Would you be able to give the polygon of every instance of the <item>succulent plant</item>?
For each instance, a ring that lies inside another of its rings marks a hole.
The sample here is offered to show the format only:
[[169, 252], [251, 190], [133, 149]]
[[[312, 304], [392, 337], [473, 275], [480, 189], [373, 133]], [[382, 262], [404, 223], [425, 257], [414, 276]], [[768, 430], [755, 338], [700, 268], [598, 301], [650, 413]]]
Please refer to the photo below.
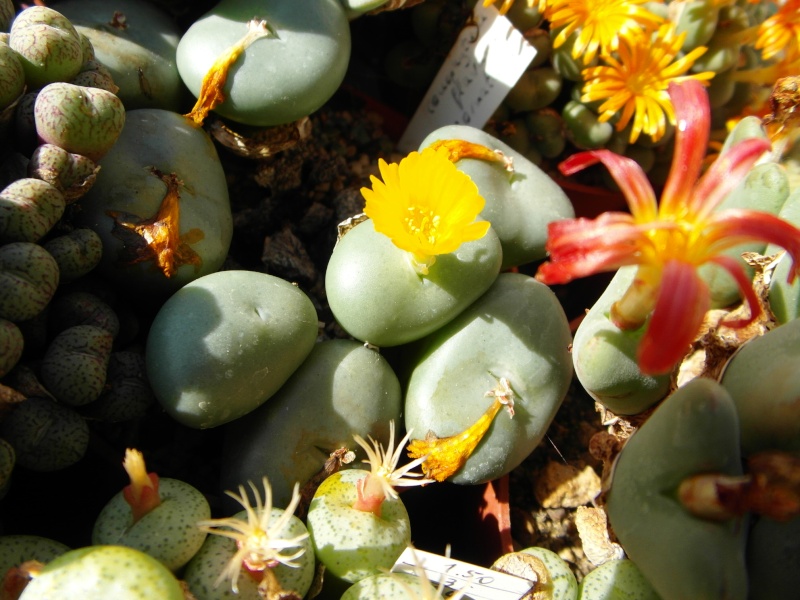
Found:
[[64, 82], [55, 82], [47, 85], [38, 92], [34, 107], [34, 117], [37, 134], [42, 141], [58, 146], [69, 152], [85, 156], [96, 162], [106, 154], [116, 142], [122, 131], [125, 121], [125, 107], [116, 95], [103, 89], [82, 86]]
[[245, 271], [222, 271], [198, 279], [184, 286], [165, 302], [154, 319], [148, 335], [146, 352], [148, 377], [158, 400], [171, 416], [184, 425], [197, 428], [215, 427], [241, 417], [268, 400], [300, 365], [311, 351], [317, 336], [318, 322], [315, 307], [301, 290], [282, 279], [262, 273]]
[[572, 352], [575, 374], [582, 386], [592, 398], [616, 414], [624, 415], [638, 414], [665, 397], [670, 389], [670, 377], [666, 375], [646, 375], [640, 371], [636, 357], [644, 331], [640, 329], [630, 331], [618, 328], [608, 316], [612, 305], [620, 298], [633, 282], [636, 272], [636, 267], [622, 267], [615, 274], [607, 287], [580, 323], [575, 331]]
[[17, 55], [7, 44], [0, 42], [0, 109], [4, 109], [14, 103], [23, 93], [25, 89], [25, 73], [21, 63]]
[[0, 3], [0, 32], [8, 32], [10, 26], [14, 18], [16, 10], [12, 0], [2, 0]]
[[728, 363], [720, 381], [732, 398], [739, 416], [740, 421], [742, 452], [745, 457], [760, 451], [777, 449], [793, 452], [800, 451], [800, 417], [795, 386], [797, 382], [798, 343], [800, 336], [800, 320], [795, 319], [749, 341], [741, 347]]
[[199, 101], [190, 115], [200, 124], [209, 109], [233, 121], [260, 127], [288, 123], [302, 118], [317, 110], [332, 96], [343, 80], [350, 56], [350, 26], [339, 0], [277, 0], [265, 6], [253, 1], [224, 0], [194, 22], [183, 35], [177, 49], [177, 66], [183, 81]]
[[551, 290], [531, 277], [518, 273], [502, 273], [481, 297], [449, 323], [419, 342], [405, 358], [410, 371], [405, 397], [405, 425], [407, 429], [425, 433], [424, 439], [414, 439], [408, 447], [412, 457], [424, 457], [422, 467], [427, 476], [441, 481], [448, 478], [455, 483], [474, 484], [496, 479], [516, 468], [539, 444], [568, 390], [572, 375], [572, 362], [569, 354], [570, 334], [568, 322], [559, 302]]
[[0, 424], [0, 436], [11, 444], [15, 451], [17, 464], [28, 469], [41, 472], [55, 471], [73, 465], [85, 455], [89, 440], [89, 429], [85, 419], [72, 409], [47, 398], [30, 397], [16, 405], [13, 410]]
[[578, 596], [578, 583], [569, 565], [554, 551], [543, 547], [533, 546], [503, 555], [492, 564], [492, 569], [527, 579], [535, 582], [531, 592], [531, 599], [546, 598], [554, 600], [576, 600]]
[[353, 446], [352, 432], [384, 439], [389, 433], [387, 424], [391, 421], [399, 421], [402, 410], [402, 395], [399, 381], [386, 359], [376, 351], [353, 340], [334, 339], [317, 342], [306, 359], [273, 396], [256, 410], [226, 426], [220, 481], [225, 489], [231, 489], [244, 482], [255, 480], [265, 475], [269, 478], [274, 503], [287, 506], [295, 482], [307, 483], [320, 472], [333, 453]]
[[109, 92], [118, 96], [119, 87], [115, 83], [111, 74], [107, 68], [101, 63], [94, 59], [90, 59], [83, 64], [79, 73], [68, 82], [82, 87], [98, 88]]
[[81, 598], [85, 600], [106, 600], [112, 597], [119, 600], [149, 600], [155, 598], [163, 600], [185, 600], [181, 585], [172, 573], [158, 561], [145, 553], [129, 547], [108, 545], [104, 546], [88, 546], [71, 550], [57, 557], [32, 574], [32, 579], [20, 596], [20, 600], [42, 600], [46, 598]]
[[204, 131], [191, 125], [180, 114], [158, 109], [139, 109], [127, 111], [125, 128], [115, 145], [100, 162], [101, 170], [91, 190], [80, 199], [74, 220], [76, 226], [92, 228], [103, 239], [103, 258], [97, 271], [119, 288], [149, 301], [163, 301], [167, 296], [194, 279], [217, 271], [221, 267], [229, 249], [233, 228], [225, 175], [212, 141]]
[[129, 350], [124, 351], [113, 352], [110, 357], [107, 371], [106, 384], [102, 393], [97, 399], [84, 409], [84, 413], [87, 417], [113, 423], [131, 420], [145, 416], [149, 407], [157, 401], [147, 379], [144, 353]]
[[244, 486], [239, 486], [239, 494], [225, 492], [245, 509], [230, 517], [199, 521], [199, 527], [210, 534], [203, 546], [187, 567], [184, 577], [191, 591], [201, 600], [213, 600], [230, 598], [257, 599], [267, 597], [276, 597], [299, 600], [306, 595], [314, 578], [315, 566], [314, 553], [306, 526], [293, 514], [300, 500], [299, 487], [295, 485], [290, 503], [285, 509], [276, 508], [273, 503], [269, 481], [266, 477], [262, 479], [264, 490], [263, 500], [257, 487], [251, 481], [249, 486], [255, 501], [253, 505]]
[[67, 203], [72, 203], [88, 191], [94, 183], [99, 169], [91, 159], [81, 155], [68, 152], [59, 146], [51, 144], [42, 144], [36, 148], [30, 158], [28, 169], [30, 176], [47, 182], [63, 193]]
[[660, 596], [655, 591], [634, 563], [628, 559], [615, 559], [602, 564], [585, 575], [580, 584], [578, 591], [578, 600], [616, 600], [624, 598], [628, 600], [660, 600]]
[[[13, 446], [3, 439], [0, 439], [0, 499], [6, 496], [11, 484], [12, 476], [16, 462], [16, 455]], [[0, 538], [0, 546], [2, 546], [2, 538]]]
[[45, 6], [32, 6], [21, 11], [13, 21], [10, 31], [9, 46], [19, 55], [25, 74], [27, 83], [33, 88], [43, 87], [53, 82], [66, 81], [77, 75], [84, 61], [82, 44], [79, 35], [68, 19], [58, 12]]
[[[432, 131], [420, 144], [420, 149], [442, 143], [453, 148], [455, 155], [452, 159], [459, 170], [468, 175], [475, 184], [486, 203], [480, 214], [482, 218], [490, 222], [501, 243], [503, 257], [501, 270], [543, 259], [545, 255], [545, 243], [547, 239], [547, 224], [554, 220], [574, 217], [574, 210], [568, 198], [557, 184], [543, 171], [521, 154], [495, 137], [477, 128], [464, 125], [448, 125]], [[485, 159], [470, 155], [467, 151], [459, 158], [459, 147], [474, 144], [485, 147], [506, 158], [502, 161]]]
[[121, 0], [112, 6], [103, 0], [65, 0], [60, 2], [58, 8], [73, 24], [78, 32], [90, 40], [97, 59], [109, 72], [114, 84], [119, 87], [117, 94], [127, 109], [154, 108], [176, 111], [183, 105], [184, 92], [175, 62], [176, 49], [180, 38], [180, 30], [174, 21], [158, 6], [133, 0]]
[[36, 242], [49, 232], [62, 216], [66, 206], [65, 198], [57, 188], [40, 179], [24, 178], [13, 182], [0, 191], [0, 243], [19, 242]]
[[12, 322], [5, 319], [0, 319], [0, 378], [6, 375], [17, 363], [22, 355], [24, 344], [24, 338], [22, 333], [18, 327]]
[[178, 479], [160, 478], [153, 473], [147, 473], [143, 457], [139, 450], [127, 449], [123, 465], [130, 478], [130, 484], [109, 500], [95, 520], [92, 532], [92, 543], [96, 545], [123, 545], [142, 551], [163, 563], [170, 571], [175, 571], [185, 565], [201, 547], [207, 534], [196, 527], [196, 522], [210, 518], [210, 508], [203, 494], [191, 485]]
[[41, 369], [42, 382], [54, 397], [71, 406], [81, 406], [96, 400], [105, 387], [107, 367], [113, 344], [113, 336], [108, 330], [92, 325], [75, 325], [60, 332], [50, 343], [42, 360]]
[[678, 499], [678, 489], [684, 480], [699, 473], [716, 473], [733, 476], [741, 475], [739, 421], [734, 403], [726, 390], [712, 379], [695, 378], [668, 396], [628, 440], [617, 458], [606, 506], [611, 526], [629, 558], [633, 560], [660, 597], [666, 600], [682, 598], [719, 598], [742, 599], [747, 596], [745, 553], [746, 528], [742, 518], [736, 517], [712, 520], [692, 515]]
[[350, 469], [339, 471], [325, 479], [316, 491], [309, 507], [306, 522], [317, 558], [331, 576], [352, 583], [390, 568], [410, 542], [410, 524], [407, 511], [395, 488], [402, 486], [424, 485], [433, 481], [411, 470], [423, 462], [420, 458], [397, 468], [398, 461], [408, 438], [408, 434], [395, 446], [393, 422], [391, 423], [389, 445], [385, 448], [370, 437], [370, 444], [358, 435], [353, 438], [367, 453], [370, 470]]
[[30, 320], [43, 311], [54, 295], [59, 282], [59, 270], [55, 259], [41, 246], [28, 242], [17, 242], [0, 246], [0, 285], [4, 291], [0, 298], [0, 317], [14, 322]]
[[36, 535], [20, 534], [0, 535], [0, 573], [3, 573], [3, 591], [11, 598], [18, 598], [29, 581], [28, 565], [33, 561], [37, 563], [45, 563], [71, 550], [68, 546], [53, 539]]
[[76, 280], [92, 271], [100, 262], [102, 258], [102, 240], [93, 230], [86, 228], [76, 228], [63, 235], [52, 237], [42, 244], [55, 260], [58, 266], [60, 275], [59, 283], [68, 283]]
[[49, 307], [49, 316], [51, 323], [51, 331], [57, 334], [76, 325], [91, 325], [107, 331], [115, 339], [120, 326], [118, 317], [110, 306], [98, 296], [90, 292], [80, 291], [72, 291], [56, 297]]

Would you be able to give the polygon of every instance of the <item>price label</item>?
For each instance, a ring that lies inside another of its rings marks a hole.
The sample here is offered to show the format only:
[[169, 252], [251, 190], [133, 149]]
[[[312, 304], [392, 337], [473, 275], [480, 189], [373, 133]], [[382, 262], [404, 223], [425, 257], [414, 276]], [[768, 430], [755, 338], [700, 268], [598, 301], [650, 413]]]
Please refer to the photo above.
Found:
[[532, 589], [535, 582], [439, 555], [408, 547], [396, 562], [391, 571], [417, 575], [420, 568], [435, 587], [441, 584], [455, 591], [466, 588], [466, 596], [474, 600], [518, 600]]
[[422, 141], [431, 131], [448, 124], [464, 124], [482, 128], [534, 58], [536, 50], [511, 23], [492, 5], [484, 7], [482, 2], [477, 1], [471, 19], [463, 29], [397, 145], [401, 152], [416, 150]]

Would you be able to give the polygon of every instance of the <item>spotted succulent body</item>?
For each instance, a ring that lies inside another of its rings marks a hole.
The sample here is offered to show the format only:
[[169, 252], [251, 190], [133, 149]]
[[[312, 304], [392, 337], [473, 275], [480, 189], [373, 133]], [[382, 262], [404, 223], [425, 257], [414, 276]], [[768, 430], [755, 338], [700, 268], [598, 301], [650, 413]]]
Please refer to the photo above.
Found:
[[360, 511], [353, 508], [357, 496], [356, 483], [366, 475], [365, 471], [358, 469], [350, 469], [336, 473], [325, 480], [318, 489], [310, 505], [307, 520], [307, 524], [318, 560], [324, 564], [328, 572], [346, 581], [355, 582], [368, 576], [390, 569], [410, 542], [410, 523], [407, 511], [399, 498], [385, 500], [382, 505], [380, 518], [371, 512]]
[[162, 478], [159, 483], [160, 504], [133, 524], [131, 510], [121, 492], [114, 496], [102, 510], [95, 523], [92, 535], [92, 542], [97, 545], [104, 544], [124, 545], [135, 548], [152, 556], [172, 570], [176, 570], [187, 563], [203, 544], [206, 534], [197, 527], [197, 521], [210, 518], [210, 508], [203, 494], [187, 483], [176, 479]]
[[[230, 580], [220, 580], [220, 574], [233, 557], [237, 550], [237, 544], [235, 540], [217, 535], [209, 535], [201, 548], [187, 565], [183, 578], [190, 590], [198, 600], [224, 600], [228, 599], [251, 600], [260, 600], [257, 579], [243, 572], [237, 581], [238, 587], [238, 594], [232, 591]], [[279, 563], [272, 570], [281, 586], [285, 591], [294, 591], [303, 598], [310, 588], [313, 580], [315, 568], [314, 551], [309, 537], [299, 543], [297, 549], [302, 548], [306, 551], [294, 561], [300, 564], [295, 568]], [[278, 535], [282, 538], [289, 539], [297, 537], [307, 532], [305, 525], [299, 518], [293, 516]], [[285, 511], [274, 507], [271, 512], [271, 523], [278, 519]], [[246, 511], [241, 511], [232, 517], [246, 521], [247, 517]]]

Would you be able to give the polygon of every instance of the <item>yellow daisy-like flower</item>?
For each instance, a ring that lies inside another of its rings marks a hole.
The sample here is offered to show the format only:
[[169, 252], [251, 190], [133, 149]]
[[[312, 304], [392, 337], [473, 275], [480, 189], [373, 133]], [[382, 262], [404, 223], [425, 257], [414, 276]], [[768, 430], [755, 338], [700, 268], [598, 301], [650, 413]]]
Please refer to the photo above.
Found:
[[388, 236], [397, 247], [409, 253], [413, 265], [421, 275], [425, 275], [437, 255], [455, 252], [463, 243], [479, 239], [485, 235], [491, 225], [486, 221], [475, 221], [485, 204], [474, 182], [451, 162], [445, 149], [426, 148], [421, 152], [412, 152], [398, 163], [389, 164], [379, 159], [379, 168], [383, 181], [371, 175], [372, 189], [362, 187], [361, 192], [366, 200], [365, 213], [373, 222], [375, 230]]
[[549, 16], [551, 30], [560, 30], [553, 42], [554, 49], [560, 47], [574, 32], [579, 31], [572, 50], [573, 58], [582, 60], [584, 64], [591, 62], [599, 52], [601, 56], [617, 50], [620, 38], [646, 36], [648, 32], [655, 30], [664, 21], [661, 17], [649, 11], [643, 6], [649, 0], [557, 0], [551, 6]]
[[666, 130], [667, 122], [675, 123], [674, 109], [667, 91], [669, 83], [693, 79], [703, 82], [714, 77], [711, 71], [686, 75], [694, 63], [707, 49], [701, 46], [676, 59], [680, 51], [686, 34], [677, 35], [674, 24], [667, 23], [660, 27], [655, 38], [622, 38], [617, 56], [604, 56], [605, 65], [583, 69], [584, 82], [581, 102], [604, 101], [599, 108], [599, 121], [604, 122], [619, 114], [615, 129], [623, 130], [633, 118], [633, 124], [630, 135], [630, 143], [635, 143], [642, 131], [656, 141], [662, 138]]
[[757, 40], [754, 47], [761, 52], [763, 60], [768, 60], [784, 51], [788, 55], [797, 55], [800, 50], [800, 0], [786, 0], [778, 5], [778, 9], [776, 13], [764, 21], [759, 27]]

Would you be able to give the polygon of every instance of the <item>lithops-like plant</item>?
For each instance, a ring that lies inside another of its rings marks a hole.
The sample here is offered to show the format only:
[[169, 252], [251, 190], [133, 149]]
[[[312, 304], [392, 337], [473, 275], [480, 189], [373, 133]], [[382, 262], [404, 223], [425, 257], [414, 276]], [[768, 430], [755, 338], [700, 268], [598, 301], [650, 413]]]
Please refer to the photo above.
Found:
[[76, 280], [92, 271], [99, 264], [102, 257], [102, 240], [93, 230], [86, 228], [76, 228], [62, 235], [52, 237], [42, 244], [55, 260], [58, 266], [60, 275], [60, 283], [66, 283]]
[[407, 511], [395, 488], [405, 486], [425, 485], [433, 481], [413, 471], [423, 460], [417, 459], [398, 468], [398, 463], [409, 435], [402, 438], [395, 449], [394, 426], [393, 421], [390, 428], [390, 440], [386, 449], [371, 437], [369, 443], [359, 436], [354, 434], [355, 440], [367, 454], [370, 470], [348, 469], [335, 473], [323, 481], [317, 490], [308, 509], [307, 524], [318, 560], [325, 565], [327, 572], [334, 577], [352, 583], [391, 567], [410, 542], [410, 523]]
[[566, 561], [553, 551], [547, 548], [534, 546], [526, 548], [516, 552], [505, 554], [497, 559], [492, 565], [493, 570], [524, 578], [535, 582], [529, 597], [536, 600], [540, 598], [550, 600], [575, 600], [578, 596], [578, 584], [575, 576]]
[[113, 352], [110, 357], [107, 371], [106, 384], [102, 393], [98, 398], [84, 409], [84, 414], [88, 417], [109, 422], [121, 422], [145, 416], [147, 410], [156, 400], [146, 376], [145, 358], [143, 352], [129, 351], [123, 351]]
[[69, 20], [60, 13], [46, 6], [32, 6], [20, 12], [14, 20], [10, 31], [9, 46], [16, 51], [21, 60], [28, 84], [33, 88], [39, 88], [53, 82], [67, 81], [78, 73], [84, 61], [83, 48], [79, 35]]
[[97, 88], [80, 86], [64, 82], [56, 82], [46, 86], [38, 93], [34, 107], [34, 117], [38, 136], [44, 142], [58, 146], [69, 152], [85, 156], [96, 162], [106, 154], [116, 142], [122, 131], [125, 121], [125, 108], [117, 96], [109, 91]]
[[[465, 125], [448, 125], [432, 131], [421, 143], [420, 149], [442, 145], [451, 152], [451, 159], [459, 171], [468, 175], [486, 202], [480, 214], [482, 218], [490, 222], [502, 245], [502, 270], [544, 258], [548, 223], [560, 219], [574, 217], [574, 209], [566, 195], [553, 179], [523, 155], [490, 134], [477, 128]], [[485, 152], [474, 152], [482, 147]]]
[[105, 329], [92, 325], [76, 325], [64, 330], [55, 337], [49, 345], [42, 360], [41, 371], [42, 382], [57, 399], [72, 406], [81, 406], [96, 400], [102, 391], [105, 384], [107, 367], [113, 344], [113, 335]]
[[207, 275], [184, 286], [161, 307], [149, 331], [146, 354], [148, 376], [159, 401], [171, 416], [185, 425], [197, 428], [215, 427], [241, 417], [267, 401], [286, 381], [312, 350], [317, 336], [318, 322], [315, 308], [310, 299], [300, 289], [277, 277], [263, 273], [233, 270]]
[[36, 242], [51, 230], [64, 213], [66, 202], [62, 193], [54, 186], [40, 179], [24, 178], [13, 182], [0, 192], [0, 243], [19, 242]]
[[48, 314], [51, 330], [55, 335], [76, 325], [89, 325], [103, 329], [109, 333], [115, 338], [119, 331], [120, 325], [119, 318], [109, 304], [93, 293], [86, 291], [73, 291], [63, 294], [59, 294], [51, 303], [48, 308]]
[[661, 598], [655, 591], [632, 560], [626, 559], [615, 559], [602, 564], [585, 575], [580, 584], [578, 591], [578, 600], [616, 600], [624, 598], [628, 600], [661, 600]]
[[678, 494], [683, 482], [699, 474], [715, 474], [736, 477], [742, 474], [738, 418], [733, 400], [723, 387], [711, 379], [695, 378], [668, 396], [628, 440], [616, 460], [607, 499], [607, 511], [610, 523], [620, 543], [661, 598], [668, 600], [688, 598], [741, 600], [748, 596], [744, 549], [747, 529], [742, 518], [735, 515], [706, 518], [691, 514]]
[[24, 344], [24, 338], [22, 333], [18, 327], [12, 322], [5, 319], [0, 319], [0, 377], [5, 376], [17, 363], [22, 355]]
[[24, 534], [0, 535], [0, 574], [2, 574], [3, 592], [9, 598], [18, 598], [28, 581], [27, 565], [31, 560], [40, 563], [46, 563], [71, 550], [68, 546], [56, 540], [41, 536]]
[[43, 180], [52, 185], [62, 192], [67, 203], [73, 202], [89, 190], [94, 182], [99, 169], [94, 161], [80, 154], [71, 153], [57, 145], [44, 143], [37, 147], [31, 155], [28, 170], [30, 176]]
[[655, 404], [668, 394], [670, 387], [670, 375], [642, 374], [637, 362], [637, 352], [645, 329], [626, 330], [617, 327], [609, 317], [609, 311], [630, 286], [636, 274], [636, 266], [619, 268], [604, 292], [587, 313], [575, 331], [572, 352], [575, 374], [582, 386], [592, 398], [616, 414], [625, 415], [636, 414]]
[[249, 0], [223, 0], [194, 22], [181, 39], [177, 49], [177, 66], [184, 83], [198, 100], [190, 115], [196, 123], [201, 123], [210, 109], [233, 121], [261, 127], [282, 124], [303, 118], [320, 108], [340, 86], [348, 64], [351, 44], [349, 24], [343, 8], [338, 0], [276, 0], [266, 4]]
[[202, 520], [198, 524], [200, 529], [211, 534], [187, 567], [184, 576], [190, 590], [200, 600], [219, 600], [238, 597], [244, 600], [256, 600], [266, 597], [277, 597], [298, 600], [306, 595], [313, 581], [315, 564], [314, 553], [306, 526], [294, 514], [300, 500], [299, 486], [295, 485], [290, 503], [284, 510], [273, 506], [271, 488], [268, 480], [265, 476], [262, 480], [264, 492], [263, 499], [256, 485], [249, 481], [249, 486], [255, 501], [254, 506], [244, 486], [239, 486], [239, 495], [229, 491], [225, 492], [245, 509], [227, 518]]
[[103, 0], [66, 0], [59, 3], [58, 9], [69, 18], [79, 33], [86, 36], [91, 42], [97, 59], [107, 68], [119, 90], [117, 94], [129, 110], [141, 108], [158, 108], [175, 111], [180, 109], [185, 99], [181, 81], [175, 62], [175, 56], [180, 34], [178, 26], [159, 6], [134, 0], [121, 0], [112, 6]]
[[179, 114], [159, 109], [139, 109], [126, 112], [126, 124], [117, 142], [99, 163], [101, 168], [93, 187], [79, 201], [74, 221], [77, 226], [92, 228], [103, 239], [103, 258], [97, 270], [119, 288], [147, 299], [157, 298], [159, 302], [190, 281], [219, 270], [227, 255], [232, 236], [232, 219], [225, 176], [214, 145], [204, 130], [194, 127]]
[[84, 600], [154, 600], [185, 600], [182, 586], [173, 574], [161, 563], [142, 551], [124, 546], [95, 545], [71, 550], [61, 555], [40, 568], [29, 571], [32, 577], [19, 600], [34, 600], [80, 598]]
[[319, 472], [332, 453], [351, 445], [353, 431], [383, 439], [389, 434], [389, 421], [399, 421], [402, 410], [402, 392], [398, 379], [388, 362], [379, 352], [353, 340], [333, 339], [316, 343], [308, 356], [292, 375], [270, 399], [243, 419], [239, 419], [226, 426], [221, 479], [224, 488], [231, 489], [242, 483], [265, 475], [269, 478], [274, 502], [279, 505], [288, 504], [295, 481], [307, 482]]
[[25, 73], [18, 55], [6, 43], [0, 43], [0, 110], [4, 109], [14, 103], [21, 96], [25, 89]]
[[474, 484], [496, 479], [516, 468], [540, 442], [567, 392], [572, 374], [572, 362], [569, 354], [570, 334], [567, 318], [553, 291], [529, 276], [518, 273], [502, 273], [488, 291], [448, 324], [419, 342], [405, 358], [411, 372], [405, 398], [405, 425], [407, 429], [425, 433], [425, 438], [412, 439], [409, 450], [411, 456], [424, 459], [421, 467], [427, 476], [442, 481], [449, 478], [455, 483]]
[[336, 244], [326, 270], [325, 287], [330, 307], [340, 325], [355, 338], [379, 346], [395, 346], [416, 340], [435, 331], [454, 318], [491, 286], [500, 270], [503, 255], [500, 241], [488, 222], [477, 218], [485, 203], [474, 183], [454, 166], [446, 149], [427, 148], [410, 154], [397, 163], [379, 162], [382, 180], [372, 176], [372, 188], [361, 189], [366, 201], [365, 213], [370, 217], [349, 230]]
[[49, 398], [31, 397], [16, 405], [0, 424], [0, 435], [14, 447], [17, 465], [36, 471], [46, 472], [65, 468], [76, 463], [85, 455], [89, 441], [89, 428], [84, 418], [72, 409]]
[[186, 564], [202, 546], [206, 533], [195, 526], [198, 521], [210, 518], [210, 508], [203, 494], [191, 485], [177, 479], [160, 478], [154, 473], [147, 473], [141, 451], [127, 449], [123, 465], [130, 478], [130, 484], [112, 498], [101, 511], [95, 522], [92, 533], [92, 543], [98, 545], [122, 545], [135, 548], [153, 557], [174, 571]]

